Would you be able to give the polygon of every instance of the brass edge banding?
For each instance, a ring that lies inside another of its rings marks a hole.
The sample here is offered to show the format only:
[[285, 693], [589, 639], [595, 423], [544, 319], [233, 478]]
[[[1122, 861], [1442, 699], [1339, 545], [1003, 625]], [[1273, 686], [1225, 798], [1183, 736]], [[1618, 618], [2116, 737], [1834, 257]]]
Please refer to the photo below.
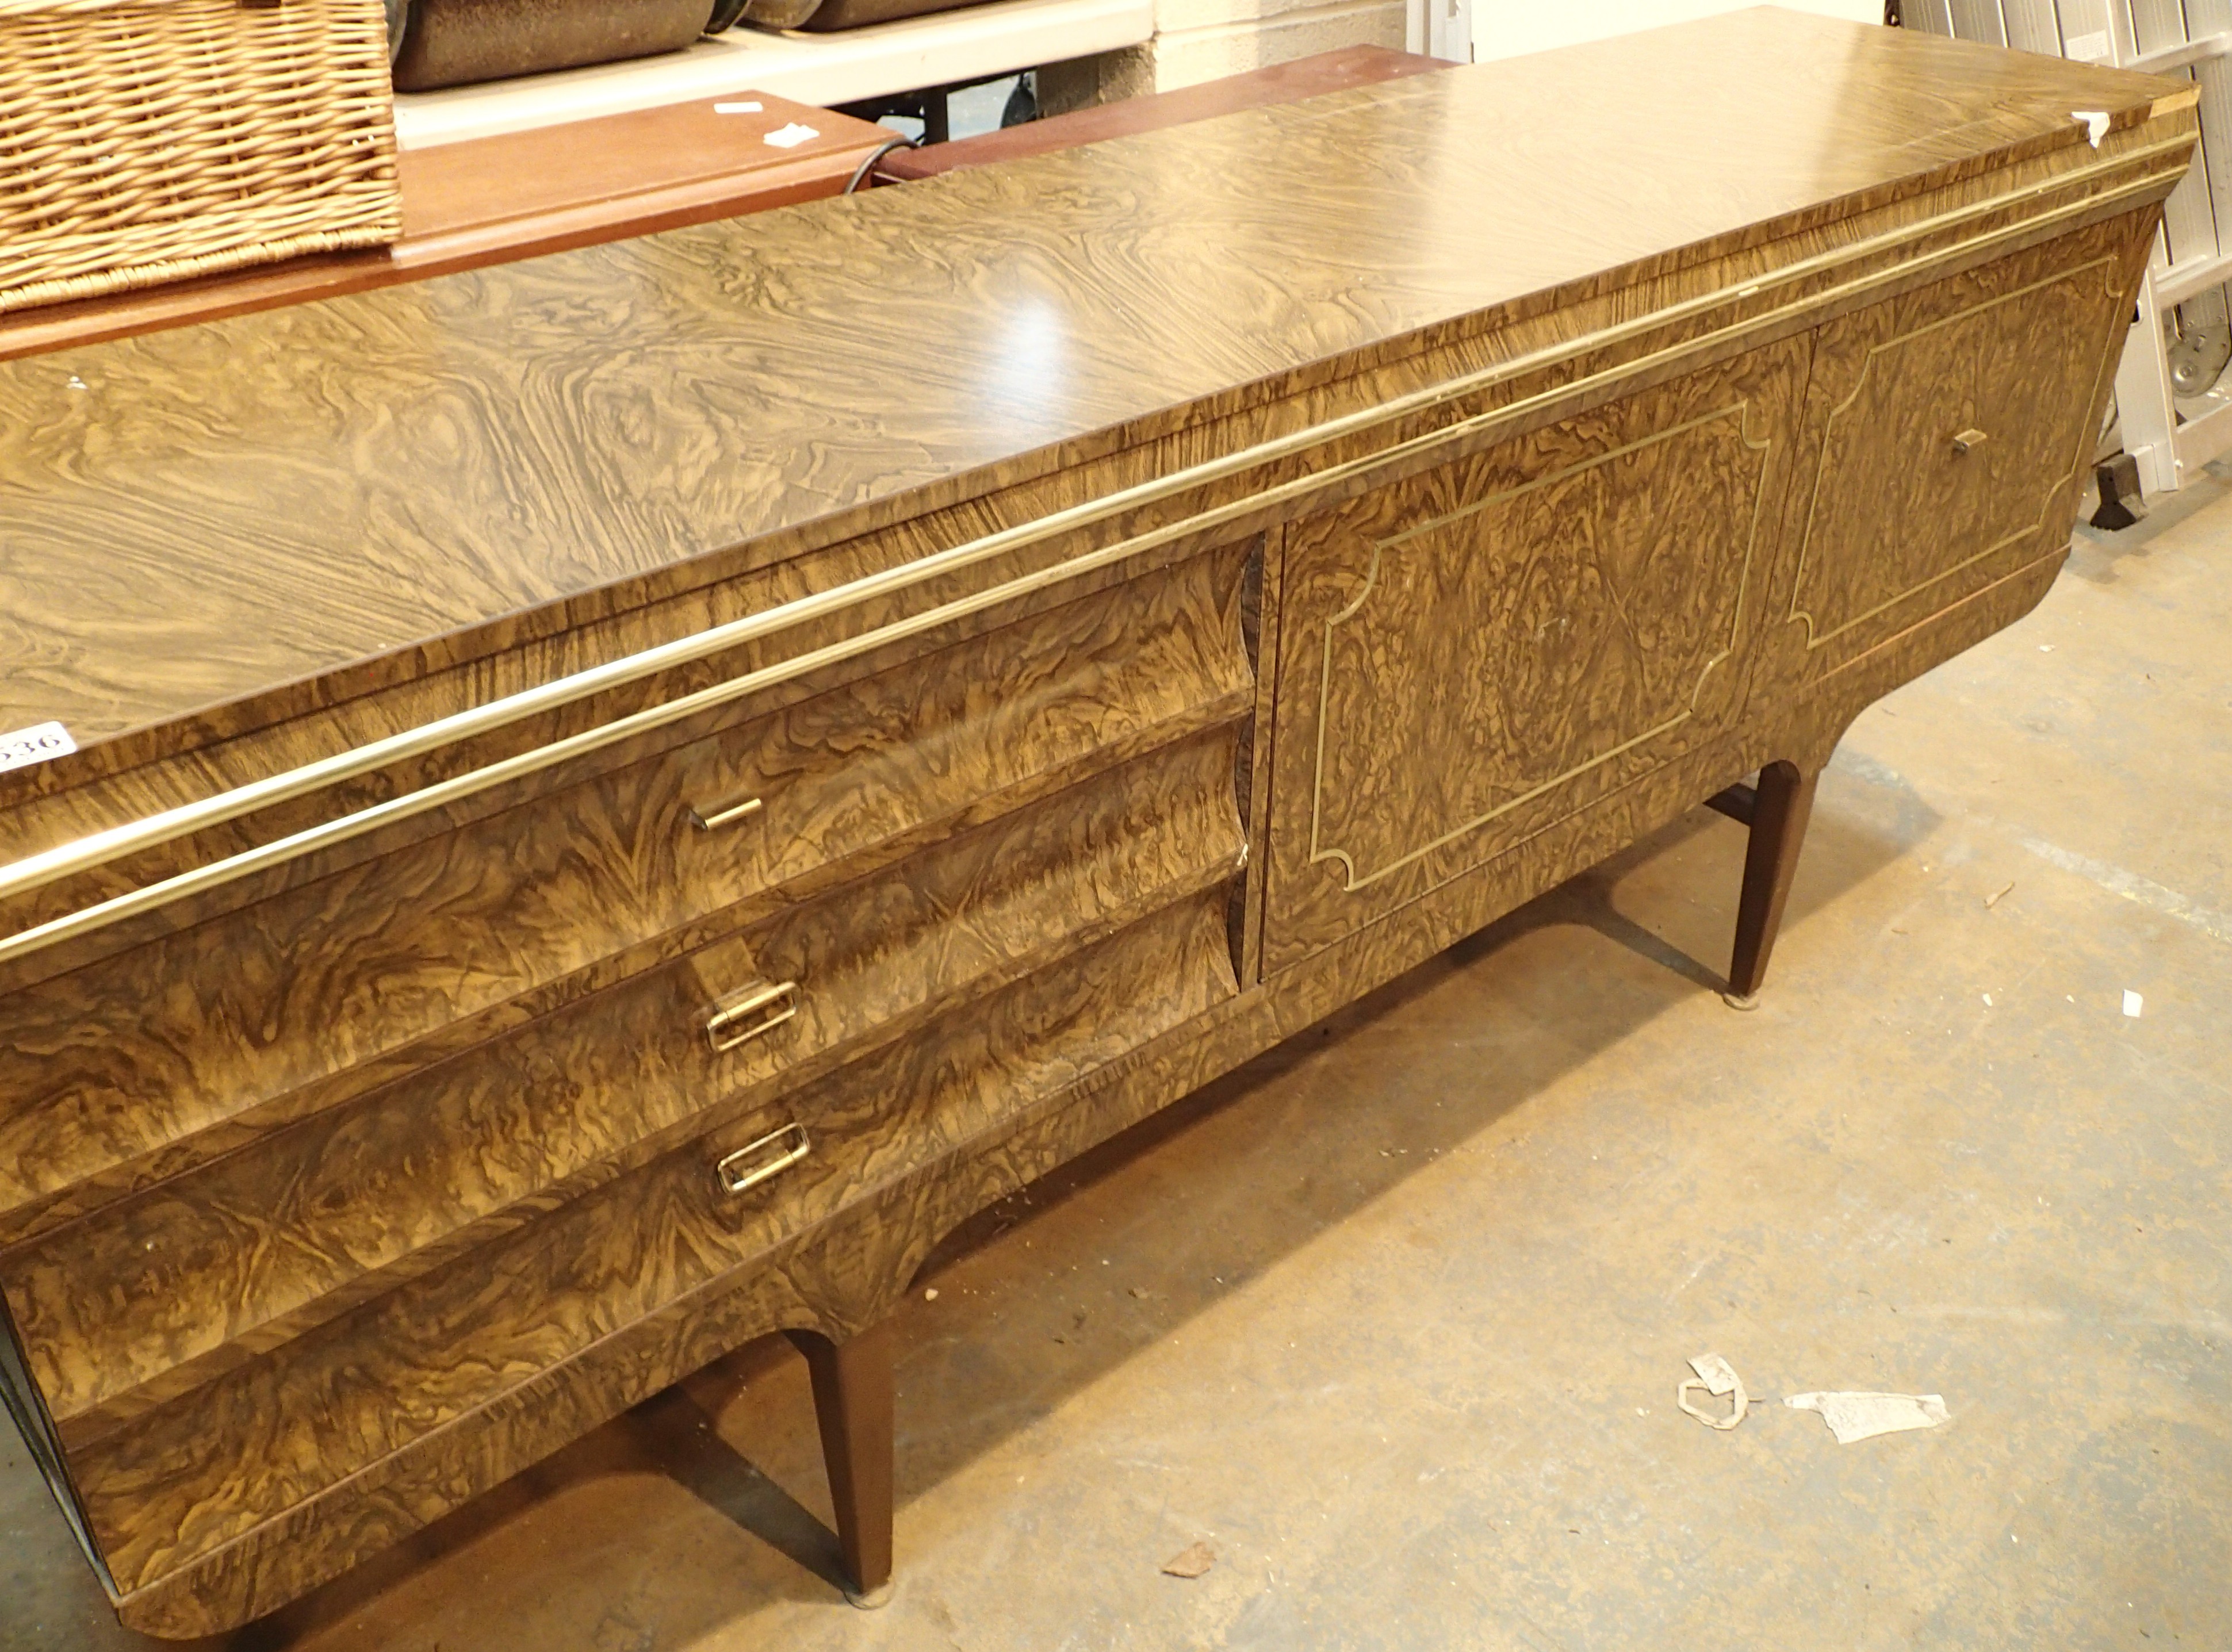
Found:
[[[704, 658], [835, 611], [964, 569], [976, 563], [1319, 445], [1457, 400], [1532, 371], [1846, 263], [1858, 262], [1868, 254], [2125, 168], [2129, 163], [2190, 148], [2190, 139], [2125, 152], [2097, 166], [2044, 178], [2010, 195], [1977, 203], [1795, 262], [1758, 280], [1722, 288], [1246, 449], [789, 603], [596, 666], [191, 804], [178, 807], [0, 867], [0, 899], [373, 769]], [[2085, 211], [2127, 193], [2143, 193], [2158, 181], [2150, 175], [2111, 195], [2086, 196], [2050, 213], [1863, 279], [1844, 290], [1858, 291]], [[1727, 331], [1741, 333], [1776, 313], [1768, 312]]]
[[[239, 787], [69, 842], [0, 867], [2, 900], [258, 810], [900, 591], [1319, 446], [1444, 406], [1526, 374], [1837, 268], [1925, 236], [2192, 146], [2183, 136], [1939, 215], [1475, 372], [793, 601], [486, 703]], [[1781, 321], [1787, 304], [1304, 476], [808, 653], [110, 898], [0, 939], [0, 964], [280, 864], [997, 605], [1522, 419], [1544, 407], [1742, 340]], [[2158, 188], [2163, 178], [2144, 172], [2134, 180], [1849, 282], [1815, 298], [1856, 295]]]

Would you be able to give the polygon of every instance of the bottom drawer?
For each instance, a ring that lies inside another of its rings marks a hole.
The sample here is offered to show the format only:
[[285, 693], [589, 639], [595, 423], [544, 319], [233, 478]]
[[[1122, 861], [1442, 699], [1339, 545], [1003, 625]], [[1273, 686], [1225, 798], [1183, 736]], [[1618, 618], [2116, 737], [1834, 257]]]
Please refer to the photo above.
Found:
[[[1228, 890], [1219, 883], [1153, 913], [1047, 969], [955, 1011], [781, 1100], [755, 1108], [491, 1243], [262, 1356], [73, 1453], [71, 1468], [118, 1586], [127, 1593], [250, 1533], [313, 1497], [336, 1506], [313, 1523], [333, 1543], [353, 1506], [392, 1497], [398, 1477], [423, 1480], [412, 1506], [422, 1520], [464, 1500], [540, 1455], [508, 1460], [503, 1438], [477, 1436], [474, 1412], [592, 1352], [601, 1363], [652, 1317], [796, 1241], [816, 1226], [935, 1165], [1097, 1066], [1204, 1012], [1236, 990], [1224, 933]], [[854, 1253], [814, 1257], [818, 1288], [837, 1298], [882, 1289], [892, 1247], [854, 1242]], [[651, 1356], [659, 1338], [649, 1335], [645, 1359], [617, 1399], [624, 1406], [685, 1374]], [[778, 1324], [733, 1327], [737, 1341]], [[957, 1218], [925, 1209], [925, 1223]]]

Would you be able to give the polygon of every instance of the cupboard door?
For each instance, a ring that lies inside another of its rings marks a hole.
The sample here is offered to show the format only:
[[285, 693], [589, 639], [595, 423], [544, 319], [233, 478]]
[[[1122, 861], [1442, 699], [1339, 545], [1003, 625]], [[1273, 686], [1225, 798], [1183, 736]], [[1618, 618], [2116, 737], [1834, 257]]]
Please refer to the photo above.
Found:
[[2091, 457], [2151, 226], [2142, 213], [2092, 226], [1831, 321], [1817, 332], [1797, 476], [1787, 507], [1797, 555], [1775, 589], [1772, 678], [1781, 684], [1814, 683], [2031, 563], [2066, 549], [2084, 466]]
[[1282, 558], [1263, 965], [1275, 971], [1465, 873], [1728, 732], [1742, 707], [1808, 347], [1798, 338], [1631, 395], [1384, 488], [1287, 528]]

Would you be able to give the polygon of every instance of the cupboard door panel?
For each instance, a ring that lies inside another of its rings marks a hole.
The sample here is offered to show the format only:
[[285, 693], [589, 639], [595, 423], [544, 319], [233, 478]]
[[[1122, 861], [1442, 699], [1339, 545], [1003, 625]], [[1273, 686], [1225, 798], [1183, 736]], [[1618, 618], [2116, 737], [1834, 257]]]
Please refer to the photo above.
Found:
[[1818, 332], [1807, 397], [1803, 460], [1788, 504], [1797, 555], [1776, 603], [1775, 680], [1814, 682], [2067, 543], [2083, 469], [2091, 456], [2146, 239], [2128, 217], [2091, 227], [1829, 322]]
[[1742, 704], [1807, 347], [1797, 339], [1623, 398], [1381, 489], [1288, 528], [1284, 548], [1265, 965], [1275, 971], [1452, 879], [1729, 730]]

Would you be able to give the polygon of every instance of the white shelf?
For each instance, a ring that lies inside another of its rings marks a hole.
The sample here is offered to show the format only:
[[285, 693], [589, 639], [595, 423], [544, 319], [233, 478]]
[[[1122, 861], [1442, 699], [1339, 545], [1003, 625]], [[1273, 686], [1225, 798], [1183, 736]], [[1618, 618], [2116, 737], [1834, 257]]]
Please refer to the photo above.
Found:
[[398, 140], [402, 148], [418, 148], [756, 89], [819, 107], [1006, 73], [1144, 42], [1154, 33], [1153, 0], [1002, 0], [999, 3], [833, 34], [770, 34], [740, 27], [676, 54], [429, 93], [399, 94], [395, 100]]

